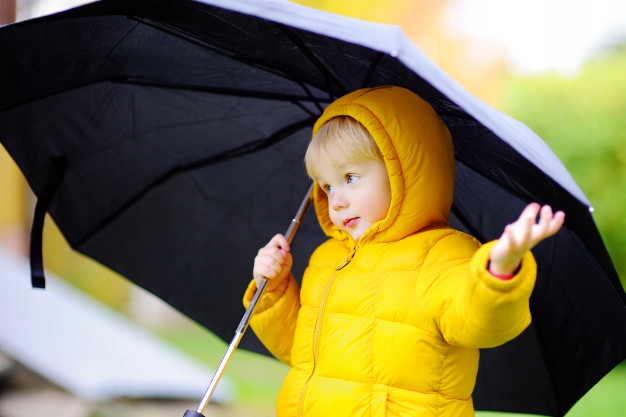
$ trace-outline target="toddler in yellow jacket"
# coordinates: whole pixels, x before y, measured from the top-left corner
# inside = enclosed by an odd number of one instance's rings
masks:
[[[503,344],[520,334],[530,324],[529,300],[536,278],[536,265],[530,249],[560,229],[565,215],[534,203],[526,207],[516,221],[507,226],[498,240],[482,245],[472,237],[449,227],[455,168],[452,141],[447,128],[429,104],[411,92],[394,86],[358,90],[333,102],[316,123],[305,161],[308,173],[314,181],[314,205],[318,220],[328,239],[313,252],[300,287],[290,271],[292,264],[289,245],[283,235],[275,235],[255,258],[252,281],[243,299],[248,305],[261,279],[270,280],[250,322],[254,331],[273,355],[290,366],[277,400],[277,416],[474,416],[471,395],[477,375],[479,349]]]

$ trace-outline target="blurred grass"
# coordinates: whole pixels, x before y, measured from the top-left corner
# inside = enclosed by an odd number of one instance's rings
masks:
[[[626,361],[618,366],[596,385],[586,396],[582,398],[566,416],[570,417],[609,416],[622,416],[626,415]]]
[[[275,415],[275,400],[285,375],[289,368],[277,360],[260,354],[238,349],[233,354],[227,367],[222,376],[231,380],[236,384],[238,392],[237,403],[244,406],[252,406],[259,411],[259,415]],[[202,327],[194,323],[186,325],[158,330],[157,335],[197,360],[214,369],[218,367],[228,347],[226,343]],[[206,380],[208,388],[210,380]]]
[[[223,376],[232,380],[238,387],[239,395],[236,401],[241,405],[250,407],[258,412],[257,416],[264,415],[274,415],[276,396],[288,369],[286,365],[266,356],[238,349],[233,355]],[[610,417],[626,415],[626,361],[618,366],[604,378],[577,403],[567,415],[567,417]],[[158,335],[191,356],[213,368],[218,366],[228,346],[225,342],[215,336],[200,326],[194,324],[159,330]],[[477,411],[476,417],[522,417],[531,415],[487,412]]]

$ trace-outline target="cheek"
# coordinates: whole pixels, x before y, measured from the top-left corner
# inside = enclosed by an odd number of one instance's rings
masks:
[[[374,202],[375,206],[373,206],[375,211],[373,214],[375,218],[375,221],[379,221],[384,219],[387,215],[389,210],[389,205],[384,202],[385,201],[378,200]]]
[[[338,214],[333,210],[329,210],[329,216],[332,223],[339,227],[342,227],[343,225],[340,219]]]
[[[371,209],[372,216],[375,218],[375,221],[379,221],[384,219],[387,215],[390,207],[390,197],[386,194],[382,194],[385,196],[382,198],[376,198],[371,200],[369,206]]]

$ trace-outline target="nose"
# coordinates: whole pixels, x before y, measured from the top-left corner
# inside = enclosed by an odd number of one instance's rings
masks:
[[[348,207],[348,202],[344,195],[338,190],[335,190],[334,192],[329,195],[330,203],[331,208],[334,210],[337,210]]]

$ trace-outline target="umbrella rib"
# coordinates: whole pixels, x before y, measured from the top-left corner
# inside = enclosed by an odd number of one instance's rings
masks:
[[[386,54],[380,53],[378,53],[372,61],[365,76],[363,81],[362,88],[369,86],[369,84],[379,63],[380,63],[385,55]]]
[[[118,39],[112,47],[110,47],[106,55],[109,60],[112,56],[112,55],[117,49],[132,33],[136,31],[140,24],[140,22],[136,21],[135,21],[133,26],[128,29],[125,34]]]
[[[327,84],[327,88],[329,95],[329,100],[331,101],[337,98],[332,95],[332,83],[339,88],[342,94],[348,91],[347,87],[343,85],[337,78],[332,75],[310,49],[305,44],[302,40],[297,37],[291,29],[284,25],[277,23],[277,26],[291,39],[294,44],[309,60],[319,71],[322,75]]]
[[[188,164],[180,166],[172,170],[168,175],[171,175],[204,166],[225,161],[234,158],[262,150],[270,146],[283,140],[298,131],[306,127],[310,127],[316,119],[312,117],[287,126],[276,132],[267,138],[256,140],[223,152],[219,154]]]
[[[161,30],[186,40],[221,55],[228,56],[232,59],[254,68],[260,69],[268,73],[288,79],[302,88],[309,100],[314,103],[321,112],[323,108],[320,103],[320,100],[316,98],[305,84],[295,79],[282,71],[278,71],[274,68],[268,67],[230,51],[214,47],[188,34],[186,34],[175,27],[151,18],[144,18],[134,15],[134,19],[154,28],[158,30]],[[298,48],[304,52],[306,56],[315,63],[319,63],[318,67],[324,72],[320,62],[311,54],[306,54],[309,49],[297,44]],[[285,29],[284,25],[278,25],[296,44],[297,38]],[[180,86],[186,88],[197,90],[204,88],[200,86]],[[290,96],[277,94],[276,96],[283,99]],[[328,102],[330,102],[335,99],[330,94]],[[304,100],[299,97],[294,96],[293,100]],[[258,97],[266,98],[269,95],[259,95]],[[336,85],[340,83],[335,79]],[[330,78],[331,75],[326,72]],[[249,97],[255,97],[253,94]]]
[[[219,95],[247,98],[252,98],[267,99],[279,101],[288,101],[296,103],[307,102],[312,102],[322,110],[318,99],[308,93],[307,96],[278,93],[270,93],[245,89],[240,89],[211,86],[175,84],[175,85],[159,81],[150,80],[133,77],[129,77],[117,81],[123,83],[164,88],[168,88],[178,90],[186,90],[196,92],[200,92],[211,93]],[[313,113],[305,107],[301,106],[307,113],[313,115]]]
[[[171,169],[155,180],[109,215],[87,233],[77,240],[75,246],[79,247],[104,228],[137,202],[143,198],[147,193],[173,176],[177,174],[197,168],[221,162],[237,157],[263,150],[274,144],[283,140],[302,129],[312,126],[317,117],[311,117],[297,122],[283,128],[266,138],[256,140],[209,157],[187,164],[180,165]]]
[[[299,82],[297,82],[302,88],[305,92],[310,98],[310,101],[315,104],[320,113],[319,114],[323,113],[323,108],[320,103],[320,101],[316,98],[314,96],[307,85],[303,83]],[[309,110],[305,108],[301,105],[300,101],[297,101],[296,104],[297,105],[307,112],[307,113],[312,114]],[[319,117],[319,115],[316,116]]]

